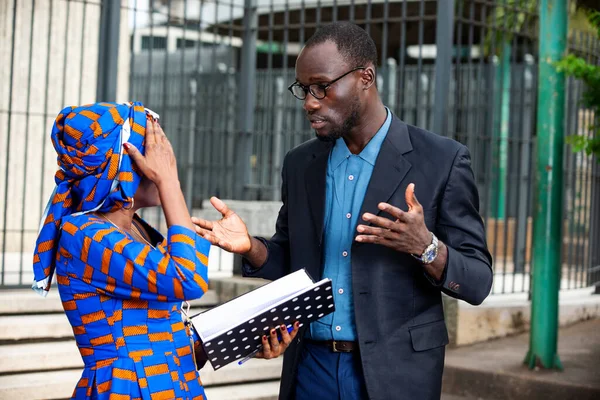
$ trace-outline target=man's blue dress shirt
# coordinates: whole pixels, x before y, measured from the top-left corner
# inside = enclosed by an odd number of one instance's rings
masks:
[[[336,311],[311,324],[310,336],[314,340],[340,340],[353,341],[357,339],[354,315],[351,262],[351,249],[362,203],[381,147],[390,127],[392,116],[390,111],[386,107],[387,117],[384,123],[360,154],[356,155],[352,154],[343,139],[338,139],[329,157],[326,181],[326,196],[324,228],[323,278],[331,278],[333,285]]]

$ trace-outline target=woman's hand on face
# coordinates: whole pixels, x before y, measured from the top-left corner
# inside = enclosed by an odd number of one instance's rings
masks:
[[[142,155],[136,147],[128,143],[124,144],[125,149],[141,173],[159,187],[163,182],[174,181],[178,181],[178,177],[176,160],[172,146],[158,122],[149,117],[146,122],[145,145],[145,155]]]
[[[262,350],[255,355],[255,358],[259,358],[270,359],[275,358],[283,354],[297,334],[299,329],[299,322],[296,321],[293,326],[293,330],[289,333],[284,324],[277,328],[272,329],[269,336],[263,335],[262,342]],[[277,331],[279,330],[281,337],[281,342],[278,338]]]

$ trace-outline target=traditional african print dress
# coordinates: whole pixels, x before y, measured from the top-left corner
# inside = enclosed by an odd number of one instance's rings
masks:
[[[152,246],[135,241],[103,219],[89,214],[63,217],[56,265],[57,281],[62,303],[75,335],[76,342],[86,367],[73,394],[73,399],[204,399],[204,391],[194,362],[189,330],[182,321],[181,302],[201,297],[207,290],[207,260],[210,244],[185,227],[170,226],[166,240],[139,218],[150,233]]]

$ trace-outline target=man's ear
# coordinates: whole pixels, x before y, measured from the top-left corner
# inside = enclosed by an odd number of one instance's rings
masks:
[[[365,68],[367,69],[362,70],[361,78],[363,85],[363,89],[366,90],[370,89],[373,84],[376,84],[376,75],[375,68],[371,65],[370,65]]]

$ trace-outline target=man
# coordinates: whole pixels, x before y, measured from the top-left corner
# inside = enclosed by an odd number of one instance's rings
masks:
[[[491,258],[486,246],[484,226],[478,212],[479,202],[467,149],[457,142],[406,124],[394,116],[382,103],[376,87],[377,54],[375,45],[366,32],[356,25],[342,22],[323,26],[304,46],[296,62],[296,82],[289,87],[293,95],[300,99],[317,137],[290,151],[285,158],[282,174],[282,205],[277,222],[275,235],[269,240],[249,236],[242,220],[219,199],[210,200],[224,218],[214,222],[195,219],[198,233],[224,249],[244,256],[244,275],[274,280],[303,267],[315,278],[329,277],[334,283],[336,311],[300,331],[284,356],[280,399],[440,399],[445,346],[448,342],[440,292],[479,305],[489,293],[492,281]],[[277,355],[289,345],[285,341],[268,350]]]

